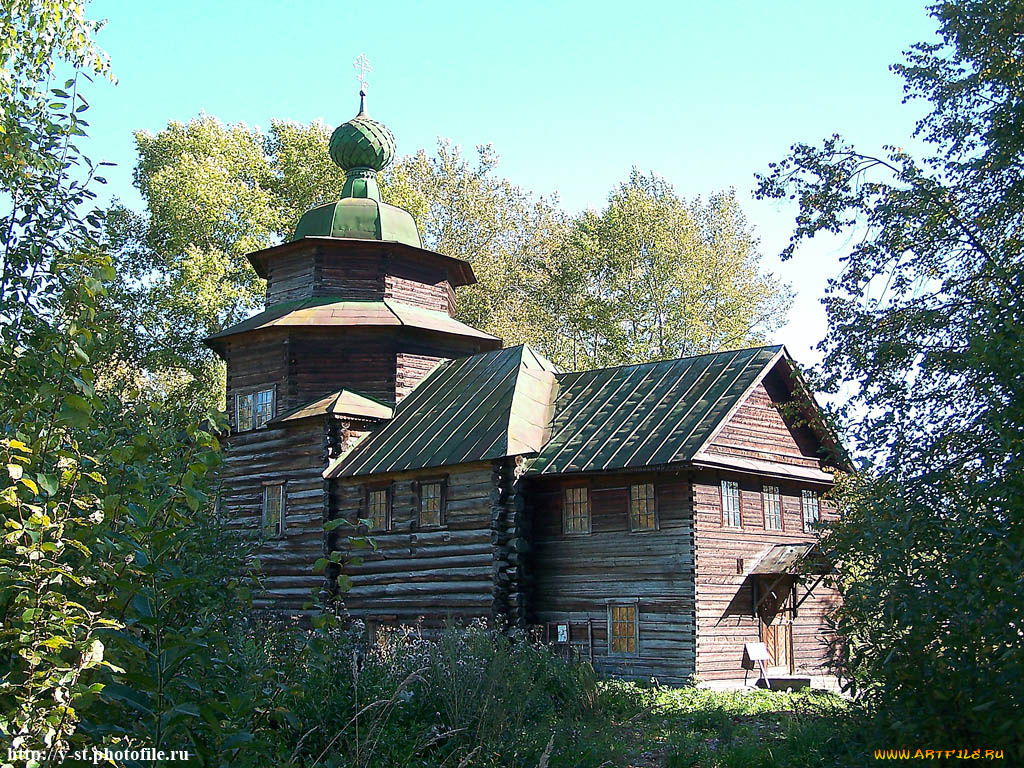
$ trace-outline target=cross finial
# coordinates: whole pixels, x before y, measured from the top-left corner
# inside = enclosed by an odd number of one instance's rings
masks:
[[[360,85],[360,91],[364,93],[367,89],[367,74],[373,71],[372,67],[365,53],[361,53],[353,62],[353,66],[358,72],[358,78]]]

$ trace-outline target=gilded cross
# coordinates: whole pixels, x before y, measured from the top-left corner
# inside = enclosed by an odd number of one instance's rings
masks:
[[[358,78],[360,85],[360,89],[365,92],[367,88],[367,74],[373,71],[372,67],[365,53],[361,53],[353,62],[353,66],[358,72]]]

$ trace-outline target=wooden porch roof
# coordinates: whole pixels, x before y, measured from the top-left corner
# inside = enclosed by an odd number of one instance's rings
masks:
[[[270,420],[270,424],[295,421],[306,418],[327,415],[352,417],[359,420],[372,421],[380,421],[390,419],[394,410],[388,405],[368,396],[343,388],[299,406]]]

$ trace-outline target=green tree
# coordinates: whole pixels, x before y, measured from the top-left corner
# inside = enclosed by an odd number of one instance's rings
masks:
[[[101,746],[128,739],[149,744],[187,744],[207,756],[243,732],[223,706],[233,676],[225,660],[222,621],[231,621],[243,607],[244,553],[211,513],[209,471],[219,463],[218,422],[195,423],[186,412],[154,402],[139,390],[105,388],[98,373],[105,349],[126,344],[106,311],[106,289],[115,276],[99,241],[103,215],[93,208],[97,170],[76,146],[87,129],[84,89],[92,75],[109,73],[107,60],[91,43],[97,24],[87,19],[83,2],[64,0],[53,2],[5,2],[0,11],[0,173],[5,191],[0,226],[0,557],[0,727],[6,747],[41,751],[45,762],[58,762],[60,751],[71,745]],[[58,68],[72,75],[60,88],[51,87]],[[214,701],[214,708],[201,713],[199,700]],[[211,551],[232,553],[224,560],[208,557]]]
[[[835,392],[847,381],[856,388],[845,414],[849,432],[871,467],[847,492],[843,519],[829,535],[829,546],[846,568],[845,603],[838,617],[843,657],[855,685],[904,739],[938,744],[1007,747],[1018,761],[1024,757],[1024,645],[1021,641],[1022,558],[1024,554],[1024,336],[1024,274],[1021,212],[1024,208],[1024,35],[1024,8],[1011,0],[938,1],[929,9],[939,26],[937,41],[915,45],[894,69],[905,78],[907,98],[928,103],[929,111],[916,128],[926,151],[921,159],[894,147],[873,154],[859,151],[835,135],[818,146],[799,144],[761,180],[761,195],[795,200],[799,208],[793,240],[783,257],[817,233],[857,232],[858,236],[826,298],[831,328],[824,344],[823,385]]]
[[[784,323],[792,294],[771,275],[761,273],[756,240],[731,190],[713,195],[705,202],[699,198],[688,203],[678,197],[664,179],[633,170],[629,180],[613,190],[603,212],[586,211],[574,221],[571,233],[549,261],[544,288],[545,309],[553,330],[550,348],[555,359],[574,369],[686,356],[757,343]]]

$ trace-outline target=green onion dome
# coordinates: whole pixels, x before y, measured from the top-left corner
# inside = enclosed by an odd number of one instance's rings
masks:
[[[360,91],[360,110],[357,116],[337,127],[331,136],[329,150],[332,160],[346,172],[357,169],[367,169],[380,172],[393,160],[395,153],[395,138],[387,127],[369,117],[365,110],[365,91]]]
[[[336,128],[331,137],[329,145],[330,157],[346,174],[340,200],[311,209],[300,218],[292,241],[308,236],[367,239],[396,242],[422,247],[418,229],[410,213],[400,208],[382,202],[376,177],[395,157],[395,139],[389,128],[367,116],[365,105],[365,91],[360,90],[360,112],[352,119]]]

